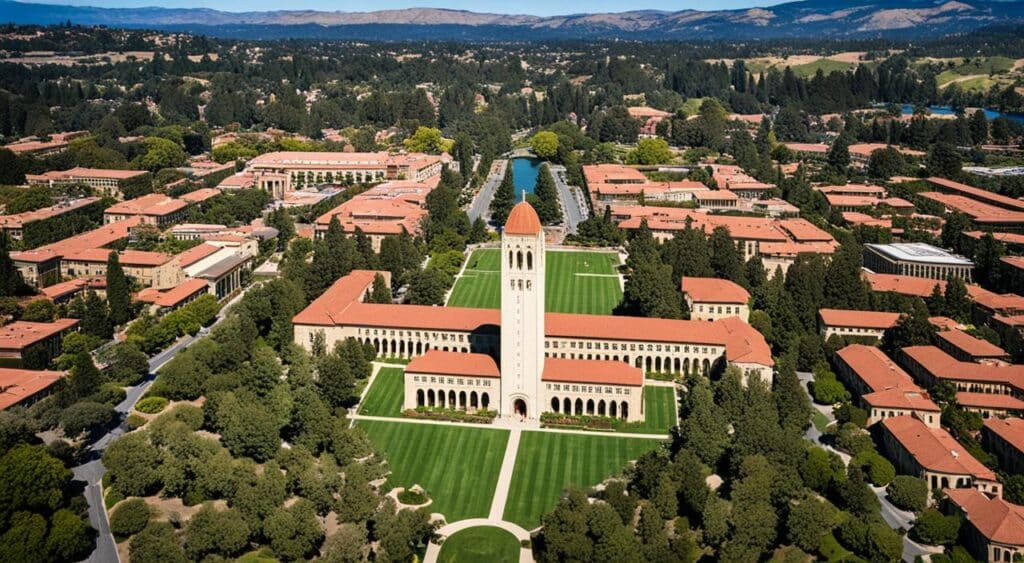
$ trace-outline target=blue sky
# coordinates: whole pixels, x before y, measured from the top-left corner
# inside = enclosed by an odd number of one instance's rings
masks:
[[[288,2],[277,0],[205,0],[201,1],[189,0],[31,0],[38,3],[77,5],[104,7],[137,7],[146,6],[175,7],[207,7],[227,11],[259,11],[308,9],[328,11],[367,11],[416,7],[432,7],[467,10],[478,12],[549,15],[602,12],[617,12],[639,9],[679,10],[686,9],[731,9],[778,4],[780,0],[720,0],[713,2],[694,0],[671,1],[661,0],[550,0],[521,0],[514,3],[498,0],[370,0],[362,2],[346,2],[334,0],[292,0]]]

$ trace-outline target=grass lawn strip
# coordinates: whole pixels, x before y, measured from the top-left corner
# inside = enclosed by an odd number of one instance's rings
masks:
[[[630,460],[634,460],[641,454],[658,446],[661,441],[634,438],[526,431],[522,435],[504,515],[504,519],[530,529],[540,525],[540,516],[554,507],[565,488],[571,486],[590,487],[599,483],[609,476],[622,470]]]
[[[388,478],[387,487],[420,485],[433,500],[430,511],[443,513],[449,522],[488,515],[509,433],[504,430],[362,420],[356,424],[365,429],[371,440],[386,456],[392,473]]]
[[[375,377],[372,385],[359,408],[359,414],[371,416],[385,416],[396,417],[401,416],[404,390],[403,379],[403,370],[399,368],[381,368]]]
[[[519,542],[514,535],[507,531],[496,527],[480,526],[462,530],[445,539],[440,551],[438,559],[441,563],[475,563],[479,562],[498,563],[516,563],[519,559],[520,547]]]

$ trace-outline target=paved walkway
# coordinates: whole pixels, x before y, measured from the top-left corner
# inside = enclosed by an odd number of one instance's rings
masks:
[[[510,433],[498,479],[489,514],[490,520],[502,520],[512,479],[517,454],[522,431],[519,429],[513,429]]]
[[[448,537],[462,530],[475,527],[497,527],[512,533],[520,542],[531,539],[528,531],[513,523],[501,520],[494,520],[490,518],[477,518],[460,521],[442,526],[436,533],[441,537]],[[432,542],[428,545],[424,558],[424,563],[436,563],[441,549],[439,545]],[[519,562],[524,563],[531,563],[535,561],[530,548],[521,548]]]
[[[352,420],[360,420],[412,424],[441,425],[450,427],[457,426],[481,429],[512,430],[526,430],[540,432],[601,436],[611,438],[630,438],[667,440],[671,437],[667,434],[630,433],[609,431],[607,432],[575,429],[553,428],[540,427],[536,421],[521,422],[501,418],[495,419],[493,424],[484,424],[450,421],[397,417],[391,417],[364,415],[356,413],[351,413],[347,416]]]

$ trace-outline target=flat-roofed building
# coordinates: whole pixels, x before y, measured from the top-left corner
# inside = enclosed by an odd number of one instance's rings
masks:
[[[454,164],[449,157],[416,153],[391,154],[387,152],[357,153],[335,152],[274,152],[257,156],[248,162],[246,171],[252,174],[256,186],[272,194],[275,199],[283,199],[285,194],[304,186],[346,182],[361,183],[377,183],[389,180],[400,180],[423,181],[440,174],[443,164]]]
[[[877,273],[911,276],[937,280],[945,280],[955,276],[969,283],[974,264],[966,258],[925,243],[906,243],[876,244],[870,243],[864,245],[864,267]]]
[[[403,182],[390,182],[375,187],[346,201],[317,218],[315,228],[316,238],[322,238],[326,233],[333,218],[337,218],[342,229],[347,235],[354,235],[357,229],[369,238],[375,251],[379,251],[381,243],[386,236],[400,235],[404,231],[414,236],[421,234],[421,222],[428,215],[425,208],[426,196],[434,187],[426,184]]]
[[[59,203],[55,205],[31,211],[8,215],[0,215],[0,232],[4,233],[12,240],[22,240],[24,230],[29,224],[73,213],[85,209],[98,203],[101,199],[97,197],[86,197]]]
[[[990,418],[984,421],[981,431],[982,445],[998,459],[1001,468],[1012,473],[1024,473],[1024,419],[1015,417],[1007,418]]]
[[[0,367],[0,411],[15,406],[27,407],[50,394],[53,386],[65,376],[66,372],[54,371],[17,369]]]
[[[936,331],[935,342],[938,347],[958,360],[969,362],[1002,361],[1009,360],[1009,354],[1001,348],[985,340],[977,338],[957,328]]]
[[[824,308],[819,310],[819,329],[821,334],[826,340],[833,335],[871,338],[876,340],[881,339],[885,332],[896,325],[901,315],[897,313],[872,311],[846,310]]]
[[[11,367],[22,367],[24,362],[27,358],[29,363],[33,363],[39,358],[49,359],[55,357],[61,353],[62,340],[64,335],[76,329],[79,320],[62,318],[50,323],[41,322],[16,321],[0,328],[0,365]]]
[[[813,189],[827,195],[833,195],[865,197],[872,197],[877,199],[881,199],[887,197],[887,190],[883,187],[871,184],[848,184],[844,185],[828,185],[814,186]]]
[[[698,196],[702,197],[716,194],[722,190],[713,191],[700,182],[689,180],[667,181],[651,181],[636,167],[614,164],[599,164],[583,166],[584,180],[592,202],[596,207],[612,203],[633,203],[641,200],[656,201],[672,201],[677,202],[696,201]],[[721,196],[714,203],[735,208],[735,199],[723,194],[717,194]]]
[[[1015,561],[1024,555],[1024,507],[1013,504],[1001,498],[993,498],[974,489],[948,489],[944,491],[945,499],[944,503],[946,512],[960,515],[963,520],[959,535],[963,544],[975,559],[990,563],[1001,563]]]
[[[31,185],[62,186],[80,184],[86,185],[103,195],[119,199],[123,199],[123,188],[130,183],[141,183],[148,182],[151,177],[150,172],[138,170],[126,170],[96,169],[80,167],[76,167],[65,171],[53,171],[38,175],[27,175],[26,180]]]
[[[976,227],[983,229],[1001,229],[1009,231],[1024,231],[1024,211],[1009,209],[956,193],[926,192],[920,192],[916,196],[942,205],[943,212],[959,212],[969,216]]]
[[[160,227],[164,227],[184,220],[189,206],[188,202],[170,197],[163,194],[153,193],[129,200],[121,201],[107,208],[104,212],[104,223],[108,224],[125,220],[134,217],[140,217],[141,223]]]
[[[681,288],[690,312],[690,318],[696,320],[714,320],[729,317],[738,317],[746,323],[749,319],[749,306],[750,294],[741,286],[730,280],[714,278],[688,277],[681,277]]]
[[[762,182],[745,173],[741,167],[734,165],[713,164],[712,168],[713,172],[712,176],[719,190],[727,190],[737,195],[740,199],[755,200],[767,197],[776,186]]]
[[[915,416],[897,416],[880,421],[882,440],[887,456],[900,473],[925,479],[929,491],[948,489],[975,489],[990,496],[1001,497],[1002,487],[994,472],[976,459],[952,436],[945,429],[929,427]]]
[[[184,280],[184,274],[171,255],[165,253],[133,250],[117,251],[120,264],[126,275],[144,286],[164,289],[176,286]],[[61,272],[64,277],[87,277],[106,276],[109,256],[113,251],[101,248],[96,248],[82,251],[62,257]]]
[[[870,196],[862,196],[827,194],[826,199],[831,209],[841,212],[867,211],[877,209],[901,215],[910,215],[915,211],[914,203],[898,197],[878,198]]]

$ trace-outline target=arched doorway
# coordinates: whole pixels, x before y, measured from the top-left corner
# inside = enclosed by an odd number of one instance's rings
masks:
[[[522,399],[515,399],[513,402],[513,411],[515,414],[524,418],[527,416],[527,407],[525,401]]]

